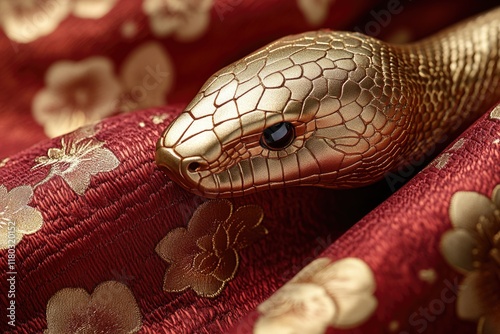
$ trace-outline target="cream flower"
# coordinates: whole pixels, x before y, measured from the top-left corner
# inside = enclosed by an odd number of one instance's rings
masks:
[[[53,32],[58,26],[71,12],[72,2],[68,0],[3,0],[0,3],[0,24],[7,36],[13,41],[20,43],[28,43]]]
[[[500,119],[500,104],[498,104],[490,113],[490,119]]]
[[[132,52],[125,60],[122,66],[121,75],[121,79],[124,85],[124,89],[125,93],[120,104],[121,111],[130,111],[164,105],[166,104],[166,95],[172,86],[173,80],[173,67],[171,59],[160,44],[155,42],[149,42],[140,46]]]
[[[199,38],[205,32],[208,27],[210,19],[210,9],[212,8],[213,0],[143,0],[143,10],[149,17],[150,26],[154,34],[160,37],[167,36],[171,34],[175,35],[177,39],[184,41],[190,41]]]
[[[153,124],[158,125],[164,123],[169,117],[169,115],[167,114],[161,114],[159,115],[155,115],[151,116],[151,121],[152,119]]]
[[[77,16],[81,18],[96,19],[103,17],[105,15],[112,9],[116,2],[116,0],[74,0],[73,15]]]
[[[37,186],[42,184],[48,181],[55,176],[60,176],[78,195],[83,195],[90,184],[90,180],[93,175],[104,172],[108,172],[119,166],[119,161],[112,151],[104,147],[105,143],[91,137],[87,137],[89,132],[87,128],[83,128],[62,138],[61,139],[61,148],[49,148],[47,155],[36,158],[37,165],[33,168],[39,168],[45,166],[50,166],[50,171],[46,178],[37,184]]]
[[[5,158],[1,160],[0,161],[0,168],[1,168],[5,167],[10,160],[10,158],[6,157],[8,158]]]
[[[187,228],[176,228],[169,232],[157,245],[156,252],[166,261],[170,263],[165,275],[163,287],[165,291],[178,292],[191,288],[199,295],[205,297],[214,297],[220,294],[227,283],[234,278],[239,264],[239,251],[267,233],[267,231],[261,224],[263,217],[262,209],[254,205],[242,206],[233,213],[233,206],[228,200],[213,200],[200,205],[189,222]]]
[[[32,103],[32,110],[35,120],[43,126],[47,135],[53,137],[72,131],[81,126],[101,119],[111,114],[116,109],[119,96],[122,90],[120,84],[113,74],[113,65],[108,59],[101,57],[92,57],[79,62],[61,61],[54,64],[48,69],[45,78],[46,87],[36,94]]]
[[[433,166],[438,169],[442,169],[446,167],[449,161],[449,160],[454,154],[456,152],[464,146],[465,140],[464,138],[459,138],[453,146],[449,148],[446,152],[442,153],[432,161],[429,165],[429,167]]]
[[[322,24],[327,18],[328,12],[330,6],[334,0],[297,0],[299,8],[300,8],[309,24],[313,26],[318,26]]]
[[[500,334],[500,309],[499,305],[500,297],[500,185],[497,185],[493,191],[491,199],[481,194],[470,191],[460,191],[454,194],[451,200],[449,211],[450,220],[454,228],[443,235],[441,241],[441,251],[447,262],[460,272],[466,275],[459,291],[457,303],[457,313],[460,318],[479,321],[478,333],[487,334]]]
[[[97,286],[92,294],[88,294],[84,289],[78,288],[66,288],[59,291],[51,297],[48,302],[46,311],[47,323],[47,328],[44,332],[45,334],[68,333],[105,333],[114,334],[137,333],[140,329],[142,325],[140,310],[133,295],[127,286],[121,283],[114,281],[108,281]]]
[[[39,230],[43,223],[43,219],[41,213],[36,209],[28,205],[33,195],[33,189],[29,186],[21,186],[13,188],[9,193],[4,185],[0,185],[0,249],[5,249],[17,245],[24,235],[33,233]]]
[[[375,290],[375,281],[372,271],[362,260],[355,258],[347,258],[334,262],[326,258],[321,258],[312,262],[267,300],[259,306],[258,310],[261,314],[254,327],[254,333],[258,334],[271,333],[282,334],[304,333],[315,334],[324,333],[328,327],[343,328],[351,328],[360,325],[372,315],[377,306],[377,301],[373,294]]]

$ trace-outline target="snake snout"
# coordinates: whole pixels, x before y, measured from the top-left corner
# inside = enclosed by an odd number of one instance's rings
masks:
[[[156,155],[155,159],[158,166],[162,169],[169,174],[179,172],[182,160],[181,160],[180,156],[177,155],[172,148],[168,148],[159,146],[156,151]]]
[[[173,148],[159,146],[156,151],[156,163],[170,178],[188,188],[192,189],[196,188],[198,181],[198,171],[205,169],[208,165],[204,159],[198,156],[188,157],[181,157],[175,152]]]

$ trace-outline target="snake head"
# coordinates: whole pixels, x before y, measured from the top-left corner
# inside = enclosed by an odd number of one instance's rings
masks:
[[[396,126],[403,118],[389,106],[394,93],[384,83],[382,59],[377,55],[382,44],[366,36],[355,33],[321,31],[286,37],[267,46],[217,72],[206,82],[194,99],[179,116],[164,132],[157,144],[156,161],[172,179],[191,191],[206,197],[225,197],[238,196],[261,190],[298,185],[311,185],[340,188],[372,182],[378,171],[374,165],[381,151],[391,149],[389,140],[397,134]]]

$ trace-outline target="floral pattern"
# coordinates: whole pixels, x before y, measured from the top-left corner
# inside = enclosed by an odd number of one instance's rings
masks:
[[[322,24],[326,20],[328,13],[329,8],[334,0],[298,0],[298,6],[303,13],[306,19],[310,25],[314,26],[318,26]]]
[[[169,232],[157,245],[156,251],[163,259],[171,264],[165,273],[163,290],[170,292],[181,292],[191,287],[198,295],[205,297],[214,297],[220,294],[227,283],[234,278],[239,264],[239,251],[267,233],[266,229],[261,224],[263,217],[262,209],[254,205],[242,206],[233,213],[233,206],[228,200],[212,200],[200,205],[189,222],[187,228],[177,228]]]
[[[1,168],[5,167],[10,160],[10,158],[6,157],[8,158],[5,158],[1,160],[0,161],[0,168]]]
[[[47,72],[45,78],[45,88],[38,92],[35,96],[32,103],[32,110],[35,120],[44,127],[45,133],[50,137],[58,136],[72,131],[82,126],[102,119],[118,111],[127,112],[166,104],[166,96],[173,83],[173,65],[169,56],[160,44],[156,42],[150,42],[137,47],[124,61],[119,79],[115,75],[111,61],[103,57],[91,57],[79,62],[61,61],[52,65]]]
[[[46,73],[45,79],[46,87],[36,94],[32,103],[32,109],[35,120],[44,127],[46,134],[50,137],[55,137],[74,130],[84,125],[101,119],[111,114],[116,108],[119,96],[122,89],[120,83],[113,75],[113,64],[107,58],[99,57],[92,57],[79,62],[61,61],[53,64]]]
[[[454,145],[447,150],[446,152],[442,153],[432,161],[429,165],[429,166],[433,166],[438,169],[442,169],[446,167],[451,156],[457,151],[462,148],[465,142],[465,138],[460,138],[460,139],[456,141]]]
[[[49,0],[18,0],[16,1],[0,1],[0,24],[7,36],[13,41],[20,43],[28,43],[53,32],[64,19],[70,14],[72,2],[69,0],[61,0],[57,1]]]
[[[47,35],[55,31],[59,24],[71,14],[81,18],[98,19],[108,13],[115,4],[117,0],[27,0],[5,1],[0,1],[0,25],[3,29],[6,35],[13,41],[20,43],[28,43]]]
[[[164,37],[173,34],[178,39],[182,41],[191,41],[200,37],[208,29],[210,18],[210,10],[213,4],[213,0],[143,0],[143,10],[149,17],[150,26],[153,33],[159,37]]]
[[[121,77],[125,92],[122,96],[120,106],[121,111],[125,112],[157,106],[166,105],[166,94],[171,89],[173,82],[173,67],[171,59],[160,44],[156,42],[150,42],[142,45],[137,48],[127,57],[122,66]]]
[[[466,276],[459,290],[457,305],[457,313],[459,317],[468,320],[479,321],[478,334],[500,334],[500,310],[499,306],[500,296],[500,185],[497,185],[493,191],[491,198],[473,191],[459,191],[452,196],[449,210],[449,214],[453,229],[447,232],[442,236],[441,243],[442,254],[448,263]]]
[[[50,170],[46,178],[37,184],[38,186],[48,181],[55,176],[59,176],[79,195],[83,195],[90,184],[90,180],[93,175],[104,172],[108,172],[118,167],[119,161],[112,151],[104,147],[104,143],[90,136],[95,132],[94,127],[87,127],[61,138],[61,148],[49,148],[46,156],[41,156],[36,159],[37,165],[33,168],[38,168],[46,166],[50,166]]]
[[[17,245],[24,235],[33,233],[39,230],[43,223],[43,218],[40,212],[36,209],[28,205],[32,198],[33,194],[33,189],[29,186],[20,186],[8,191],[4,185],[0,185],[0,249],[6,249]]]
[[[168,120],[169,115],[167,114],[162,114],[158,115],[155,115],[151,117],[153,124],[158,125],[164,123],[167,118]]]
[[[498,104],[490,113],[489,117],[491,118],[489,119],[499,119],[500,121],[500,104]]]
[[[113,7],[116,3],[117,0],[74,0],[73,15],[81,18],[96,19],[100,18],[107,14]]]
[[[44,332],[45,334],[68,333],[105,333],[114,334],[137,333],[140,329],[142,325],[140,310],[132,293],[126,285],[115,281],[107,281],[96,287],[92,294],[87,293],[84,289],[78,288],[66,288],[59,291],[50,298],[47,305],[46,315],[47,319],[47,328]]]
[[[306,267],[268,299],[257,308],[261,315],[255,324],[254,333],[258,334],[269,333],[281,334],[304,333],[315,334],[324,333],[328,327],[343,328],[350,328],[360,325],[372,315],[377,306],[377,300],[373,295],[375,288],[375,281],[373,273],[366,263],[356,258],[346,258],[332,263],[330,259],[324,258],[319,258]]]

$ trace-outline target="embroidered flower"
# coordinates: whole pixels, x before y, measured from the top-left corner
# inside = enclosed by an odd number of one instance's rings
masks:
[[[133,295],[127,286],[121,283],[114,281],[108,281],[97,286],[92,294],[88,294],[84,289],[78,288],[66,288],[59,291],[51,297],[48,302],[46,311],[47,323],[47,328],[44,332],[45,334],[68,333],[105,333],[114,334],[137,333],[140,329],[142,325],[140,310]]]
[[[140,46],[132,52],[125,60],[122,66],[121,79],[124,85],[125,94],[121,97],[120,109],[123,111],[130,111],[164,105],[166,104],[166,95],[172,86],[173,80],[173,67],[171,59],[160,44],[155,42],[149,42]]]
[[[442,153],[432,161],[429,165],[429,166],[433,166],[438,169],[443,169],[447,165],[450,158],[457,151],[462,148],[465,142],[465,138],[459,138],[453,146],[449,148],[446,152]]]
[[[377,306],[377,300],[373,295],[375,288],[375,282],[373,273],[366,263],[356,258],[347,258],[334,262],[326,258],[319,258],[300,271],[297,275],[257,308],[261,315],[255,324],[254,333],[258,334],[265,333],[307,333],[311,334],[324,333],[328,327],[343,328],[350,328],[360,325],[372,315]]]
[[[173,33],[179,40],[186,41],[194,40],[201,36],[207,29],[210,21],[210,10],[214,0],[143,0],[143,10],[149,17],[150,26],[153,33],[159,37],[167,36]]]
[[[468,320],[479,320],[478,332],[483,334],[500,333],[500,185],[497,185],[493,191],[491,199],[481,194],[470,191],[460,191],[455,193],[451,199],[449,211],[450,220],[454,228],[443,235],[441,241],[441,251],[447,262],[466,276],[459,290],[457,304],[457,313],[459,317]]]
[[[191,288],[199,295],[205,297],[214,297],[221,293],[226,283],[233,279],[239,264],[239,251],[267,233],[267,231],[261,224],[263,213],[261,207],[250,205],[241,207],[233,213],[233,206],[228,200],[214,200],[206,202],[198,207],[190,221],[187,228],[177,228],[169,232],[157,245],[156,251],[163,259],[171,264],[166,272],[163,287],[165,291],[178,292]]]
[[[112,9],[116,2],[116,0],[74,0],[73,15],[77,16],[81,18],[96,19],[103,17],[105,15]]]
[[[153,124],[158,125],[164,123],[165,120],[169,118],[169,115],[167,114],[162,114],[158,115],[155,115],[151,117]]]
[[[8,158],[5,158],[1,160],[0,161],[0,168],[1,168],[5,167],[10,160],[10,158],[6,157]]]
[[[0,24],[7,36],[13,41],[20,43],[28,43],[51,33],[57,28],[61,21],[65,19],[70,13],[72,4],[70,0],[25,0],[5,1],[0,1]]]
[[[105,143],[88,136],[90,131],[87,127],[61,138],[61,148],[49,148],[47,155],[36,158],[37,165],[33,168],[39,168],[45,166],[50,166],[50,170],[46,178],[37,184],[37,186],[46,182],[55,176],[60,176],[78,195],[83,195],[90,184],[90,180],[92,176],[102,172],[108,172],[119,166],[119,161],[112,151],[104,147]]]
[[[500,119],[500,104],[498,104],[490,113],[489,117],[491,118],[489,119]]]
[[[24,235],[33,233],[39,230],[43,223],[43,219],[41,213],[36,209],[28,205],[33,195],[33,189],[29,186],[21,186],[13,188],[9,193],[4,185],[0,185],[0,249],[5,249],[17,245]]]
[[[335,0],[297,0],[299,8],[300,8],[309,24],[313,26],[318,26],[322,24],[327,18],[328,12],[330,6]]]
[[[72,131],[81,126],[101,119],[111,114],[116,109],[119,96],[122,90],[120,84],[114,76],[112,63],[108,59],[101,57],[92,57],[79,62],[67,61],[61,61],[54,64],[49,68],[45,76],[45,88],[36,94],[32,103],[32,110],[35,120],[43,126],[47,135],[53,137]]]

